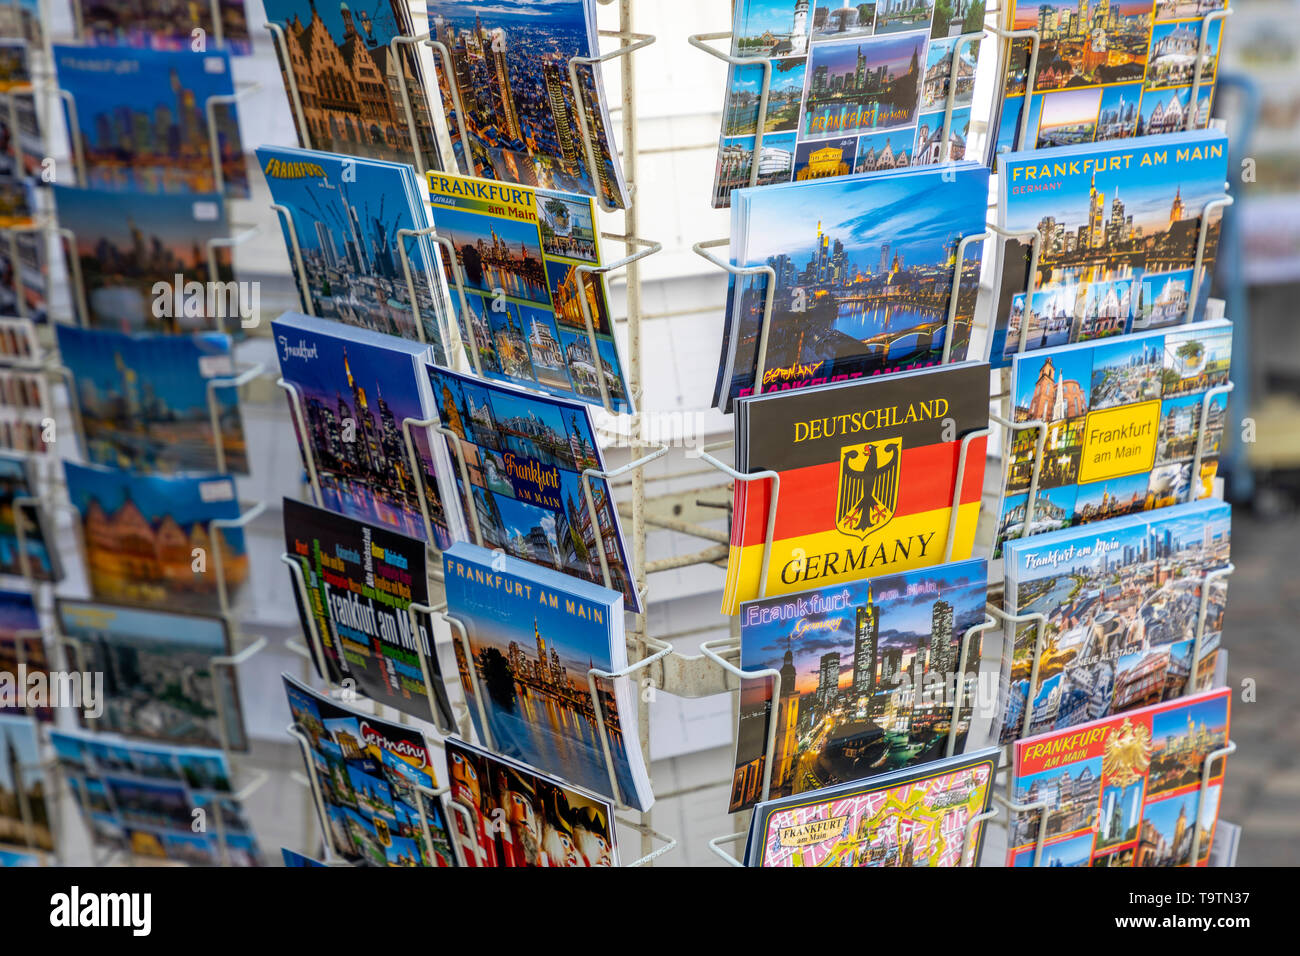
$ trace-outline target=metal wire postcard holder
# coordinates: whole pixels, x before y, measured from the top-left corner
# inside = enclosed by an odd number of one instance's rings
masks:
[[[24,846],[29,854],[34,856],[45,866],[51,856],[57,865],[65,865],[65,844],[60,803],[57,798],[61,791],[57,760],[51,759],[39,763],[29,764],[16,763],[13,768],[16,778],[13,783],[20,819],[25,832]],[[47,792],[47,823],[50,833],[51,850],[46,850],[37,845],[34,838],[35,821],[25,779],[30,775],[40,775]]]
[[[206,400],[209,412],[209,423],[212,431],[215,471],[221,475],[227,472],[226,464],[225,437],[220,421],[221,411],[216,392],[223,390],[233,390],[237,396],[240,389],[266,374],[265,366],[260,363],[254,363],[241,372],[229,377],[221,377],[209,379],[206,384]]]
[[[756,66],[762,74],[759,90],[759,107],[755,123],[754,143],[751,154],[748,186],[752,188],[758,185],[760,159],[769,103],[772,72],[771,59],[765,55],[753,56],[735,56],[721,51],[710,45],[709,41],[728,39],[732,37],[731,30],[687,36],[687,40],[690,45],[717,59],[736,67]],[[716,243],[705,243],[700,245],[713,245]]]
[[[588,102],[578,76],[578,65],[590,66],[594,82],[604,86],[599,66],[614,59],[628,56],[632,53],[653,44],[657,38],[652,35],[621,31],[597,30],[598,36],[618,38],[621,42],[619,47],[609,53],[586,57],[578,56],[571,57],[568,63],[570,86],[577,110],[579,132],[583,143],[588,172],[592,180],[594,197],[602,210],[608,213],[617,212],[622,208],[606,202],[604,192],[600,187],[600,171],[604,164],[594,141],[583,104]],[[459,114],[461,130],[465,129],[464,112]],[[599,104],[588,103],[594,115]],[[585,301],[585,295],[580,295],[580,301]],[[599,359],[598,353],[593,353],[595,360]],[[629,183],[629,193],[633,187]],[[597,363],[598,374],[601,369]]]
[[[1197,669],[1200,661],[1209,608],[1211,589],[1215,581],[1224,580],[1235,572],[1235,565],[1229,561],[1225,566],[1209,571],[1202,577],[1199,610],[1191,656],[1192,664],[1184,691],[1185,696],[1195,693],[1197,682]]]
[[[583,317],[585,329],[595,371],[602,406],[611,417],[621,413],[612,403],[601,357],[590,304],[586,293],[587,283],[593,282],[603,287],[605,275],[661,251],[663,243],[622,234],[602,232],[601,237],[632,246],[641,247],[638,251],[612,262],[601,265],[581,265],[574,267],[578,278],[578,300]],[[631,411],[633,402],[629,398],[623,411]],[[638,47],[627,47],[628,51]]]
[[[299,239],[291,210],[283,204],[272,202],[269,207],[275,211],[287,235],[296,283],[305,314],[312,316],[316,315],[313,299],[307,278]]]
[[[1029,320],[1032,314],[1033,298],[1037,290],[1037,275],[1042,243],[1041,234],[1036,230],[1028,230],[1021,232],[1005,229],[995,224],[986,222],[986,230],[1003,239],[1014,239],[1023,242],[1029,239],[1031,248],[1027,271],[1027,281],[1024,297],[1024,304],[1017,333],[1018,337],[1017,353],[1026,352],[1029,334]],[[991,361],[993,335],[989,333],[985,347],[985,362]],[[1002,264],[994,289],[1001,289],[1001,273],[1006,267],[1005,255],[998,255],[998,261]],[[1008,317],[1007,328],[1007,335],[1011,335],[1011,321]],[[997,326],[996,316],[993,324]]]
[[[432,241],[442,243],[442,239],[436,235],[436,228],[431,226],[420,229],[399,229],[397,233],[397,245],[409,298],[416,335],[420,344],[428,344],[412,266],[407,248],[407,239],[429,236]],[[456,322],[450,322],[442,309],[436,309],[435,319],[441,339],[445,344],[446,357],[449,364],[456,361],[455,357],[463,348]],[[430,280],[430,292],[435,302],[441,300],[439,283],[433,281],[434,264],[426,262],[426,278]],[[468,312],[462,278],[456,268],[455,280],[463,312]],[[446,240],[446,247],[451,248],[450,240]],[[445,275],[440,286],[445,287]],[[442,272],[439,261],[438,274]],[[297,241],[295,229],[293,241]],[[295,249],[295,256],[301,255]]]
[[[1035,450],[1028,493],[1025,504],[1025,515],[1021,524],[1026,530],[1032,527],[1047,436],[1047,423],[1041,419],[1034,419],[1023,422],[1014,422],[995,413],[990,412],[990,420],[1000,426],[1008,437],[1004,439],[1007,450],[1007,463],[1004,467],[1009,468],[1010,450],[1015,441],[1008,436],[1017,433],[1036,429]],[[995,534],[1000,534],[1002,529],[995,529]]]
[[[955,693],[945,749],[945,757],[952,757],[956,752],[959,722],[964,702],[967,669],[972,639],[977,635],[997,627],[997,621],[986,613],[984,621],[967,629],[961,638]]]
[[[1207,202],[1202,211],[1199,222],[1196,252],[1193,268],[1185,322],[1191,322],[1195,320],[1196,311],[1200,301],[1201,289],[1204,279],[1204,270],[1211,214],[1217,210],[1225,209],[1235,202],[1231,195],[1225,194],[1224,196]],[[1225,192],[1229,187],[1225,182]],[[1199,68],[1197,74],[1199,78]]]
[[[1047,628],[1048,622],[1045,614],[1038,612],[1013,615],[992,604],[986,604],[986,613],[1005,625],[1010,625],[1007,636],[1003,638],[1014,643],[1019,624],[1033,622],[1035,630],[1035,642],[1031,666],[1031,672],[1027,688],[1021,730],[1017,736],[1021,738],[1030,736],[1033,713],[1032,691],[1037,684],[1042,655],[1046,646]]]

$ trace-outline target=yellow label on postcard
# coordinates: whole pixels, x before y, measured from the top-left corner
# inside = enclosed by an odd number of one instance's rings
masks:
[[[1087,417],[1078,480],[1079,485],[1150,471],[1155,458],[1161,401],[1153,401],[1090,412]]]
[[[847,815],[841,815],[830,819],[809,821],[792,826],[780,828],[778,832],[780,845],[789,848],[812,845],[836,837],[844,831]]]

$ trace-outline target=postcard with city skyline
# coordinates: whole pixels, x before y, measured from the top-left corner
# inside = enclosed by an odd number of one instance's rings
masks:
[[[222,613],[212,564],[217,558],[213,549],[221,548],[225,585],[232,600],[245,583],[250,570],[243,529],[211,529],[213,519],[237,519],[241,512],[232,476],[172,476],[140,475],[117,469],[63,461],[70,503],[78,514],[87,574],[93,596],[106,601],[138,605],[155,605],[201,613]]]
[[[78,128],[68,135],[81,137],[88,179],[83,185],[101,189],[164,193],[216,192],[217,176],[211,149],[207,105],[212,96],[232,96],[235,91],[229,52],[217,50],[204,53],[116,48],[55,45],[53,49],[59,86],[75,100]],[[235,105],[219,104],[213,109],[225,197],[249,198],[249,186]]]
[[[731,55],[768,60],[770,71],[762,144],[755,150],[765,71],[761,63],[733,65],[729,72],[713,193],[714,207],[728,206],[733,189],[748,186],[757,160],[759,184],[802,181],[961,160],[966,157],[968,120],[959,114],[971,106],[985,7],[984,0],[885,0],[869,3],[827,0],[744,0],[734,5]],[[943,119],[951,90],[954,110],[948,140],[943,142]]]
[[[265,864],[245,810],[233,791],[230,764],[223,750],[136,743],[114,733],[77,731],[51,733],[52,748],[79,806],[93,844],[102,849],[128,853],[132,858],[162,860],[195,865],[261,866]],[[196,811],[202,811],[203,829],[195,829]]]
[[[988,189],[988,170],[972,162],[958,166],[738,191],[732,212],[732,262],[742,266],[770,266],[776,275],[762,389],[769,392],[934,365],[942,361],[954,278],[956,248],[962,237],[983,232]],[[738,281],[729,300],[729,320],[738,331],[728,337],[729,384],[724,400],[753,394],[768,277],[760,274]],[[980,253],[971,248],[962,262],[950,360],[959,362],[966,354],[978,285]]]
[[[439,482],[446,480],[437,450],[441,442],[430,443],[424,429],[411,427],[410,433],[422,474],[413,474],[403,427],[404,421],[430,419],[432,410],[422,367],[431,354],[427,345],[296,313],[286,313],[272,323],[282,377],[296,389],[302,422],[295,422],[300,448],[311,457],[324,507],[349,517],[424,540],[428,539],[420,495],[422,489],[435,544],[441,548],[462,537],[459,509],[443,507],[449,499]]]
[[[1188,688],[1206,689],[1214,677],[1226,594],[1226,582],[1204,594],[1206,574],[1228,566],[1230,558],[1230,508],[1219,501],[1198,501],[1090,526],[1009,542],[1005,550],[1008,614],[1045,614],[1044,648],[1035,671],[1033,657],[1038,636],[1033,623],[1009,627],[1002,668],[1010,675],[1000,713],[1000,742],[1007,743],[1022,735],[1026,704],[1032,708],[1028,734],[1041,734],[1183,695]],[[1198,627],[1203,631],[1198,655],[1193,663]],[[1203,600],[1207,608],[1203,628],[1199,617]]]
[[[418,729],[397,724],[345,707],[283,673],[282,677],[294,725],[307,739],[306,759],[322,804],[318,808],[323,836],[344,859],[380,866],[426,866],[449,867],[458,865],[440,800],[425,795],[437,787],[436,772],[427,742]]]
[[[287,51],[275,43],[291,115],[296,111],[290,93],[290,77],[296,84],[304,115],[294,118],[300,146],[307,147],[300,124],[305,123],[311,146],[321,150],[411,164],[418,148],[424,168],[440,168],[424,73],[412,43],[392,43],[396,37],[417,38],[408,5],[387,0],[365,0],[349,4],[343,0],[263,0],[266,19],[282,28]],[[415,130],[413,141],[398,74],[404,80]]]
[[[61,635],[79,642],[82,667],[104,675],[103,715],[92,721],[81,714],[82,727],[177,745],[225,748],[242,751],[247,748],[237,685],[232,669],[211,663],[211,659],[232,653],[226,623],[220,618],[59,598],[56,603],[56,618]],[[219,723],[224,715],[224,737]]]
[[[760,867],[904,867],[919,866],[948,867],[978,865],[985,827],[977,823],[968,836],[971,820],[986,811],[991,801],[999,750],[992,748],[930,762],[917,767],[897,770],[861,781],[764,802],[755,807],[747,844],[746,865]]]
[[[770,720],[777,723],[771,774],[770,797],[783,797],[857,780],[942,757],[946,753],[958,680],[970,692],[979,670],[979,649],[971,648],[964,671],[959,674],[962,637],[968,628],[983,622],[988,570],[984,559],[973,559],[741,604],[741,668],[780,671],[780,696],[773,714],[773,681],[766,678],[743,681],[730,812],[739,812],[762,800]],[[967,733],[973,693],[964,692],[954,752],[961,752]]]
[[[575,98],[569,72],[572,58],[600,56],[593,5],[587,0],[522,0],[509,6],[470,0],[431,0],[426,4],[432,35],[448,49],[465,116],[455,104],[445,62],[438,60],[438,89],[447,117],[456,162],[445,164],[478,178],[600,197],[605,206],[624,208],[629,199],[609,124],[601,67],[579,64],[577,72],[581,98]],[[583,137],[583,121],[598,167],[592,174]],[[465,157],[462,134],[468,138],[472,156]]]
[[[431,344],[436,362],[446,364],[443,325],[450,320],[451,305],[441,267],[426,237],[400,237],[401,230],[419,231],[429,226],[424,206],[410,165],[299,149],[262,147],[255,152],[275,203],[286,207],[293,223],[280,222],[304,311],[350,325]],[[417,330],[401,251],[404,243],[421,324]]]
[[[463,686],[480,739],[490,739],[481,726],[476,703],[480,689],[494,750],[620,803],[645,811],[654,801],[636,734],[635,703],[626,681],[597,680],[598,702],[588,686],[588,670],[615,672],[626,666],[622,594],[462,541],[445,552],[443,566],[449,614],[466,626],[472,658],[456,645]],[[603,746],[607,740],[619,791],[613,792]]]
[[[221,442],[226,473],[248,474],[249,465],[237,389],[213,389],[210,400],[216,406],[218,431],[214,436],[208,384],[236,375],[230,338],[221,332],[186,335],[130,335],[60,324],[56,332],[62,363],[72,371],[87,459],[93,463],[130,469],[139,473],[216,472],[218,467],[216,441]]]
[[[24,455],[0,452],[0,573],[28,577],[36,581],[57,581],[63,578],[63,568],[58,549],[50,547],[52,530],[46,508],[33,504],[15,504],[15,499],[33,497],[38,489],[35,482],[34,463]],[[18,530],[18,522],[22,522],[22,536]]]
[[[37,720],[33,717],[13,714],[0,714],[0,843],[16,849],[49,852],[54,851],[54,838],[46,774],[42,768]]]
[[[1021,428],[1009,440],[994,551],[997,558],[1006,541],[1206,497],[1218,467],[1218,446],[1226,413],[1226,402],[1204,400],[1206,392],[1227,382],[1231,359],[1231,325],[1224,320],[1211,320],[1160,332],[1135,333],[1118,338],[1017,354],[1012,363],[1011,392],[1015,422],[1043,421],[1048,429],[1041,463],[1035,464],[1038,427]],[[1193,475],[1202,420],[1206,429],[1199,474]],[[1030,517],[1027,497],[1037,469],[1038,491]]]
[[[485,382],[430,365],[427,370],[440,423],[458,437],[445,441],[472,536],[476,523],[482,537],[478,544],[595,584],[603,584],[607,566],[611,588],[621,593],[629,611],[640,613],[641,604],[636,594],[617,511],[607,480],[591,478],[591,502],[584,493],[583,470],[605,468],[587,405],[523,392],[517,388]],[[463,456],[471,487],[465,490],[456,450]],[[591,504],[599,520],[593,530]]]
[[[1223,198],[1227,163],[1227,135],[1216,131],[1190,131],[1144,141],[1142,146],[1124,143],[1056,150],[1046,159],[1038,152],[1002,155],[1003,184],[998,224],[1011,232],[1037,232],[1041,241],[1033,298],[1026,323],[1024,287],[1003,289],[1001,301],[1011,300],[1011,315],[999,317],[991,351],[998,365],[1009,362],[1020,348],[1021,328],[1028,328],[1025,351],[1180,324],[1195,319],[1188,311],[1194,295],[1204,298],[1194,287],[1213,271],[1221,218],[1211,212],[1206,239],[1205,267],[1200,277],[1192,276],[1204,212],[1210,202]],[[1013,262],[1029,256],[1029,242],[1008,242],[1004,256]],[[1022,283],[1021,270],[1012,268],[1004,282]]]
[[[42,674],[49,680],[49,659],[46,651],[41,622],[30,592],[0,590],[0,674],[20,675],[20,665],[25,666],[27,674]],[[43,722],[54,721],[54,709],[49,706],[27,707],[23,700],[4,695],[0,702],[0,713],[30,714]],[[16,682],[16,688],[27,688],[25,678],[19,677]]]
[[[1228,744],[1231,689],[1220,688],[1016,742],[1014,756],[1014,799],[1019,806],[1047,803],[1047,809],[1011,813],[1006,866],[1033,866],[1040,825],[1048,830],[1040,866],[1206,866],[1216,830],[1220,792],[1225,778],[1225,759],[1221,755],[1210,762],[1210,755]],[[1208,787],[1200,788],[1208,762]]]
[[[194,3],[189,0],[74,0],[78,7],[84,43],[94,46],[125,47],[161,50],[193,50],[194,30],[202,31],[204,44],[213,49],[226,49],[233,55],[250,55],[252,51],[244,0],[220,0],[216,3]],[[221,41],[218,45],[212,14],[214,5],[220,10]]]
[[[417,634],[413,633],[409,604],[425,605],[429,602],[425,544],[421,539],[349,519],[313,505],[287,498],[283,500],[285,553],[299,561],[307,593],[303,596],[292,579],[305,639],[310,639],[309,608],[321,646],[313,649],[313,660],[331,685],[342,684],[371,699],[445,728],[454,722],[427,616],[416,617]],[[416,640],[426,657],[422,666]]]
[[[455,264],[439,249],[447,275],[461,275],[470,315],[464,315],[459,296],[455,299],[461,334],[471,365],[476,358],[484,376],[599,405],[603,403],[599,376],[603,376],[610,407],[615,413],[633,411],[613,332],[613,319],[602,275],[579,271],[602,263],[593,201],[589,197],[522,187],[488,186],[460,177],[430,172],[431,218],[439,236],[449,240],[457,253]]]
[[[227,237],[229,229],[224,200],[219,193],[156,194],[130,190],[85,189],[55,183],[53,189],[61,227],[69,229],[75,238],[65,251],[78,256],[88,313],[81,325],[125,333],[142,331],[174,333],[215,330],[236,332],[241,326],[241,306],[246,311],[252,305],[235,282],[228,248],[216,247],[209,258],[210,241]],[[217,274],[210,275],[210,261],[215,261]],[[159,295],[158,284],[163,283],[168,291]]]
[[[1029,38],[1014,38],[1007,61],[1003,94],[989,144],[989,161],[1002,161],[1005,151],[1043,149],[1153,135],[1207,126],[1215,83],[1222,22],[1210,23],[1203,54],[1199,50],[1204,15],[1224,7],[1222,0],[1102,0],[1089,5],[1088,0],[1013,0],[1009,16],[1014,30],[1037,30],[1040,39],[1026,139],[1021,143],[1020,131],[1031,48]],[[1187,116],[1198,59],[1202,86],[1194,117]]]
[[[619,865],[612,805],[607,801],[509,759],[451,737],[445,742],[451,798],[468,811],[473,830],[459,813],[455,819],[456,834],[469,867],[610,867]]]

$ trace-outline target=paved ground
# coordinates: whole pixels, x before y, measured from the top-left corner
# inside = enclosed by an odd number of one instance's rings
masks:
[[[1231,734],[1239,749],[1229,761],[1221,816],[1244,827],[1238,865],[1300,865],[1300,586],[1300,518],[1291,515],[1260,522],[1238,506],[1234,511],[1232,554],[1237,569],[1230,586],[1223,645],[1229,650],[1229,682],[1236,690],[1233,702]],[[1243,701],[1244,681],[1255,681],[1255,703]]]

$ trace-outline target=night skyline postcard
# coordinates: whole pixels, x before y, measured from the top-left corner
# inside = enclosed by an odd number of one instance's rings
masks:
[[[952,717],[951,684],[956,684],[963,633],[983,620],[987,586],[986,561],[973,559],[781,597],[748,602],[741,606],[741,667],[747,670],[774,669],[782,673],[781,697],[775,718],[772,713],[772,682],[765,679],[743,681],[731,811],[747,808],[760,797],[768,720],[778,720],[771,795],[783,796],[868,776],[942,756]],[[978,668],[978,656],[969,658],[962,681],[967,681]],[[958,728],[958,748],[965,733],[965,712]]]
[[[78,131],[83,143],[90,187],[114,190],[126,188],[149,192],[209,192],[216,189],[216,172],[213,168],[206,105],[212,96],[231,96],[235,92],[229,52],[213,51],[197,55],[189,50],[166,51],[56,45],[53,49],[59,86],[75,99]],[[235,106],[215,108],[222,172],[227,197],[248,198],[249,188]]]
[[[405,419],[426,419],[429,413],[419,371],[430,351],[426,345],[318,318],[288,312],[272,323],[281,373],[297,389],[304,422],[299,423],[299,445],[308,444],[319,478],[323,506],[352,518],[388,527],[422,540],[426,537],[416,481],[411,472],[403,428]],[[422,480],[436,536],[448,533],[434,461],[422,428],[410,429],[423,471]]]
[[[87,443],[86,456],[93,463],[147,472],[217,471],[217,460],[209,400],[209,382],[235,375],[230,337],[220,332],[189,335],[133,335],[61,325],[57,328],[60,356],[77,381],[75,390]],[[219,434],[228,473],[248,474],[247,448],[236,389],[215,389],[211,395],[218,411]]]
[[[562,575],[508,555],[503,557],[463,541],[444,553],[444,569],[449,613],[465,624],[469,635],[472,662],[457,648],[464,688],[477,726],[476,683],[468,679],[468,665],[475,667],[495,750],[600,794],[613,798],[598,728],[598,713],[603,715],[623,799],[630,802],[646,772],[625,738],[633,731],[620,711],[613,682],[598,681],[602,710],[597,712],[586,678],[591,668],[610,671],[622,668],[622,596],[616,592]]]
[[[587,123],[600,168],[593,178],[581,140],[567,64],[574,56],[597,56],[594,22],[590,23],[584,0],[522,0],[508,5],[477,0],[430,0],[426,7],[431,33],[449,48],[467,116],[461,117],[454,107],[444,69],[436,69],[439,91],[446,107],[454,150],[465,169],[460,127],[463,122],[472,148],[470,176],[593,195],[600,193],[606,202],[621,208],[626,204],[619,166],[607,128],[601,74],[589,68],[579,69],[579,84],[591,102]]]

